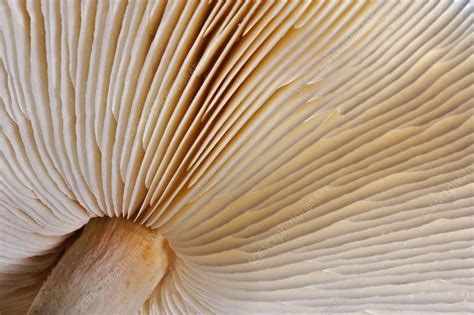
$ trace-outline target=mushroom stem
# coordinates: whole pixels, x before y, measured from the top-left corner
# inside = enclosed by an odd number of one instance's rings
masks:
[[[169,249],[164,238],[151,230],[123,219],[113,218],[99,218],[90,220],[80,236],[65,253],[42,286],[27,314],[134,314],[138,311],[166,273],[169,261]]]

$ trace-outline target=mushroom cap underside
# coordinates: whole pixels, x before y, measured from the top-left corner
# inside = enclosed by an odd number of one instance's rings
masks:
[[[3,1],[0,7],[0,116],[1,124],[0,241],[0,313],[9,314],[25,312],[71,236],[93,217],[122,217],[161,232],[176,255],[174,266],[140,310],[143,314],[311,313],[400,313],[467,312],[473,311],[473,88],[472,1],[222,1],[11,1]]]

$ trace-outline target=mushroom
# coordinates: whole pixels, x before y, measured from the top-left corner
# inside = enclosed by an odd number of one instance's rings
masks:
[[[468,312],[473,310],[473,118],[473,2],[466,1],[134,1],[2,0],[0,7],[0,108],[1,132],[0,231],[0,310],[1,314],[227,314],[429,313]]]

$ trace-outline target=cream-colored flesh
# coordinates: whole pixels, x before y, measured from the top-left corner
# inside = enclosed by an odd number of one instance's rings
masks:
[[[79,237],[65,253],[42,286],[27,314],[133,314],[137,312],[166,273],[169,260],[168,249],[164,238],[151,230],[122,219],[99,218],[91,220]]]

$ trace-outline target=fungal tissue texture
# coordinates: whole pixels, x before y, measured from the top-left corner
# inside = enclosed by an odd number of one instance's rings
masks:
[[[122,218],[162,234],[174,256],[173,264],[140,309],[139,314],[468,314],[474,313],[474,134],[474,91],[473,2],[465,0],[309,1],[0,0],[0,314],[25,314],[47,276],[79,230],[94,218]]]

